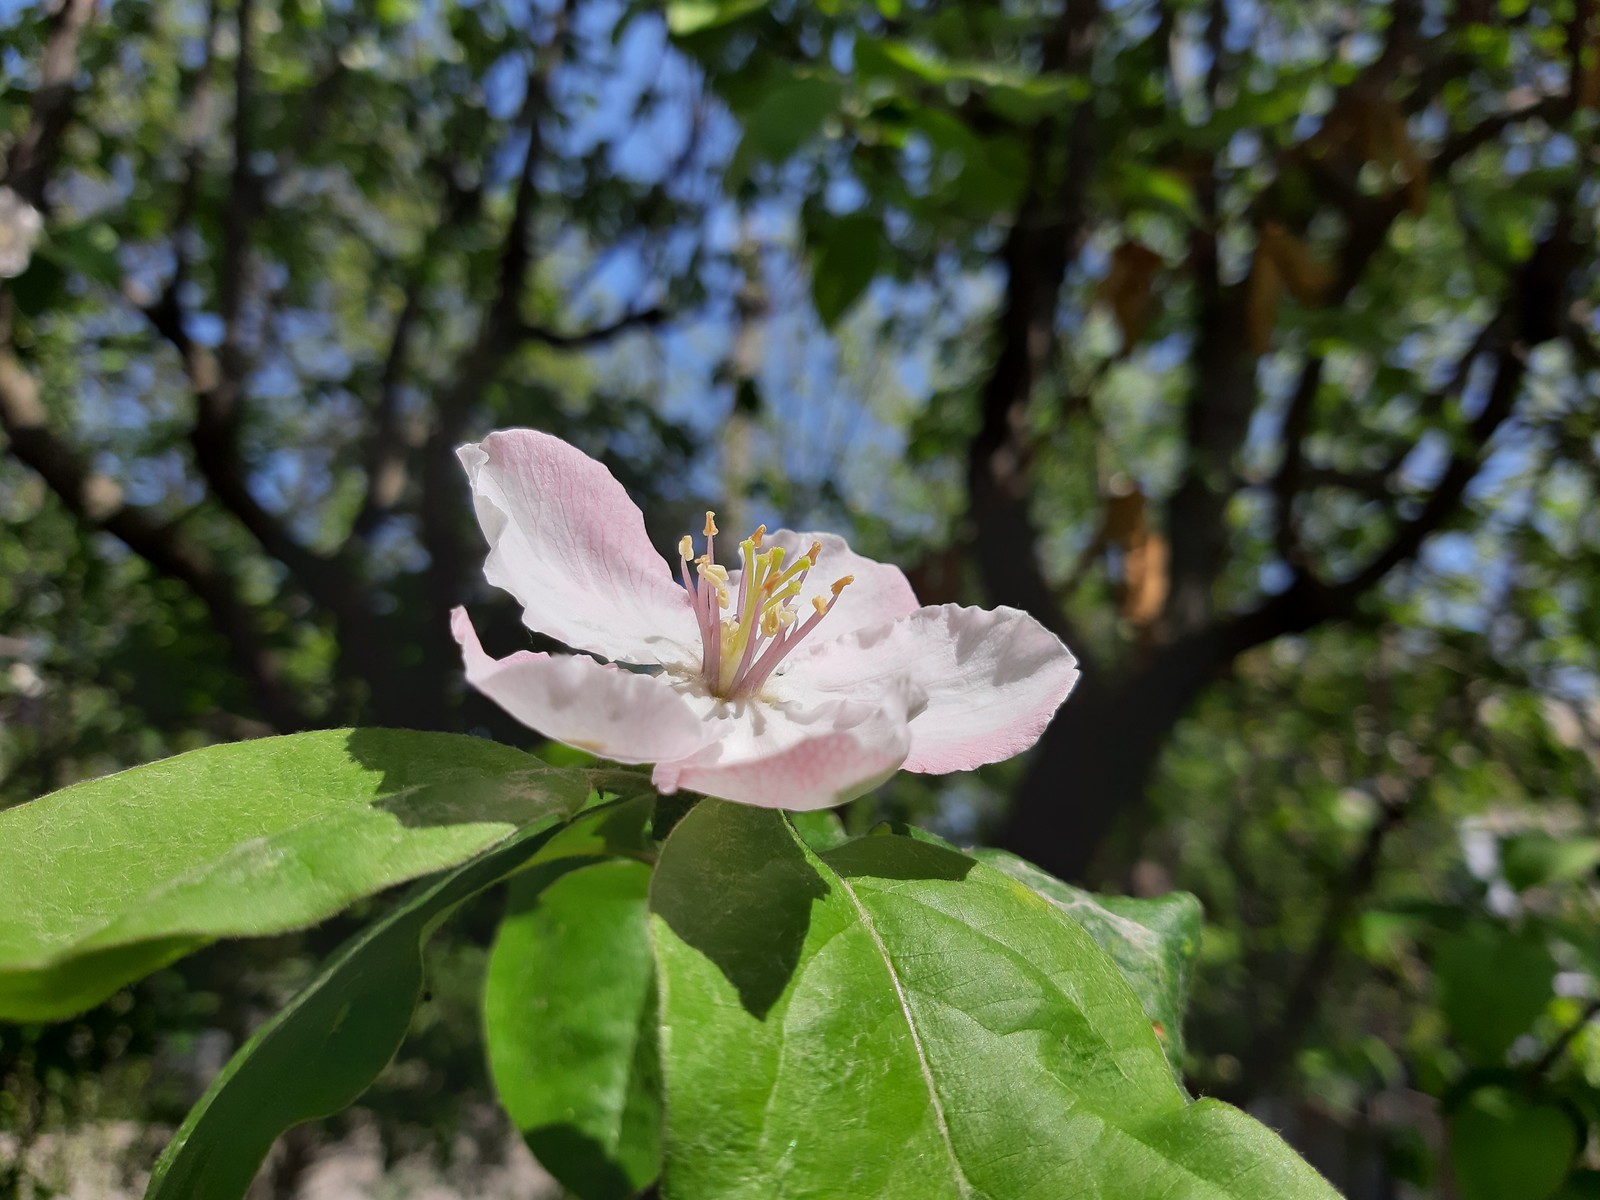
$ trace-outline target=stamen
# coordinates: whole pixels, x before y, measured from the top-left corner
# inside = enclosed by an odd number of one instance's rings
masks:
[[[719,626],[720,590],[709,586],[702,588],[703,598],[700,617],[703,650],[702,661],[702,676],[708,679],[716,678],[720,668],[721,639]]]
[[[829,597],[817,596],[812,599],[814,613],[803,623],[788,627],[794,622],[794,612],[788,609],[778,610],[790,617],[788,621],[777,618],[784,628],[782,635],[773,638],[753,664],[747,667],[742,666],[726,696],[745,696],[757,692],[789,653],[815,628],[837,602],[844,589],[855,581],[853,576],[844,576],[832,584]]]
[[[786,601],[798,595],[800,588],[800,580],[794,580],[778,591],[769,594],[763,603],[762,607],[764,611],[782,607]]]
[[[776,587],[786,584],[798,575],[802,576],[816,561],[808,556],[802,556],[773,580],[771,586]]]
[[[704,528],[705,552],[695,557],[693,538],[685,535],[679,543],[681,573],[701,631],[703,646],[702,673],[713,694],[726,698],[753,694],[765,683],[776,667],[830,610],[854,577],[844,575],[832,584],[828,594],[811,598],[813,613],[802,622],[795,608],[805,582],[821,556],[822,542],[813,541],[805,553],[789,561],[785,546],[762,548],[767,531],[763,524],[738,546],[743,564],[737,597],[731,596],[731,572],[714,559],[715,514],[707,509]],[[733,608],[725,618],[721,610]]]
[[[767,566],[764,587],[769,590],[782,580],[779,575],[785,556],[785,552],[782,547],[775,546],[766,553]]]

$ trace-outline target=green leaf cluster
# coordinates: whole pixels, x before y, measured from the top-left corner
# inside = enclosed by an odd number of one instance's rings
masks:
[[[550,768],[513,749],[454,736],[351,729],[218,746],[82,784],[0,814],[0,873],[15,899],[0,930],[0,1019],[67,1017],[212,938],[266,935],[320,921],[356,901],[410,881],[409,890],[355,936],[237,1051],[175,1134],[152,1174],[148,1197],[213,1200],[242,1196],[280,1133],[348,1106],[369,1086],[401,1043],[422,991],[423,945],[456,909],[489,887],[508,884],[483,995],[483,1032],[495,1085],[508,1115],[543,1164],[577,1197],[623,1199],[660,1180],[665,1196],[1028,1196],[1054,1194],[1066,1180],[1112,1195],[1175,1193],[1249,1200],[1334,1193],[1272,1133],[1233,1107],[1189,1098],[1171,1070],[1199,913],[1190,897],[1116,901],[1071,889],[1008,855],[968,855],[930,838],[882,831],[851,839],[833,822],[806,818],[804,835],[783,813],[703,800],[672,821],[632,773]]]

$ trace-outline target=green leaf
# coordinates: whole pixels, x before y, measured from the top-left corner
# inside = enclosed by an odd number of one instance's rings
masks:
[[[80,273],[107,286],[118,286],[122,277],[122,270],[117,255],[118,239],[114,230],[102,221],[52,230],[50,238],[40,249],[40,253],[47,255],[66,270]]]
[[[685,818],[666,842],[651,890],[652,930],[660,979],[666,1119],[665,1195],[700,1200],[739,1196],[907,1198],[1058,1196],[1064,1179],[1085,1196],[1179,1195],[1289,1200],[1335,1194],[1272,1133],[1228,1105],[1190,1102],[1176,1083],[1143,1009],[1118,970],[1080,926],[1030,887],[944,847],[896,836],[871,836],[815,856],[776,813],[707,800]]]
[[[1183,1058],[1183,1022],[1193,964],[1199,948],[1203,914],[1199,900],[1184,892],[1147,899],[1097,895],[1062,882],[1022,859],[1003,851],[986,849],[973,851],[971,856],[1039,892],[1079,924],[1112,959],[1139,998],[1175,1070],[1181,1073]]]
[[[1556,1194],[1559,1200],[1600,1200],[1600,1171],[1588,1170],[1580,1170],[1571,1173],[1560,1190]]]
[[[526,894],[593,860],[592,852],[604,843],[604,826],[634,803],[598,809],[559,832],[551,821],[519,832],[435,881],[419,884],[412,896],[343,947],[318,975],[236,1053],[186,1119],[156,1165],[145,1200],[234,1200],[243,1195],[276,1137],[294,1125],[339,1111],[358,1098],[387,1063],[404,1038],[422,988],[422,944],[460,903],[516,871],[528,870],[520,884]]]
[[[765,7],[765,0],[674,0],[666,6],[667,25],[671,34],[678,37],[686,37],[730,23]]]
[[[1528,1030],[1551,999],[1556,965],[1547,946],[1538,937],[1478,926],[1453,935],[1439,944],[1434,963],[1439,1006],[1455,1037],[1481,1061],[1498,1064],[1513,1041]]]
[[[587,1200],[626,1199],[653,1182],[660,1170],[660,1109],[654,973],[647,932],[646,905],[651,869],[641,862],[615,861],[587,867],[543,888],[537,875],[516,880],[491,956],[485,994],[486,1039],[493,1078],[503,1106],[542,1165],[569,1191]]]
[[[867,213],[856,213],[828,222],[813,239],[814,256],[812,276],[814,302],[818,317],[830,329],[868,287],[878,270],[884,247],[883,231],[877,219]]]
[[[1119,164],[1115,172],[1113,187],[1120,207],[1166,209],[1180,216],[1192,225],[1201,225],[1205,219],[1192,186],[1180,175],[1168,169],[1148,167],[1131,161]]]
[[[742,113],[744,134],[728,172],[734,181],[743,178],[756,161],[782,162],[798,151],[820,128],[827,118],[837,112],[842,94],[841,85],[831,80],[806,76],[784,80],[766,88],[747,112]]]
[[[901,40],[861,37],[855,48],[856,64],[865,76],[897,75],[937,87],[960,83],[982,88],[999,114],[1009,120],[1027,122],[1056,111],[1072,100],[1080,100],[1089,94],[1086,82],[1059,74],[1041,75],[1034,71],[977,60],[961,61],[945,59]]]
[[[1558,838],[1542,832],[1534,832],[1509,837],[1501,845],[1501,863],[1507,882],[1518,890],[1555,882],[1566,882],[1579,879],[1591,873],[1600,862],[1600,839],[1581,837]]]
[[[815,852],[820,853],[840,845],[850,840],[838,811],[831,809],[819,809],[801,812],[791,812],[787,814],[790,823],[802,841]]]
[[[1450,1118],[1450,1151],[1459,1195],[1466,1200],[1547,1200],[1563,1183],[1580,1144],[1572,1117],[1563,1108],[1531,1101],[1507,1089],[1496,1087],[1477,1090]]]
[[[88,1008],[123,985],[218,937],[261,935],[309,926],[365,896],[464,861],[519,829],[564,822],[584,807],[594,785],[632,786],[623,772],[554,771],[515,749],[463,736],[380,730],[318,732],[215,746],[77,785],[0,813],[0,869],[10,910],[0,926],[0,1020],[56,1019]]]

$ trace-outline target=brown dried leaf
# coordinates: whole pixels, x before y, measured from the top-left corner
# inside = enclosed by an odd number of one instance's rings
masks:
[[[1245,324],[1246,342],[1252,353],[1259,356],[1268,352],[1284,287],[1283,275],[1272,256],[1258,247],[1246,285],[1245,308]]]
[[[1122,616],[1136,627],[1147,627],[1158,619],[1164,607],[1169,584],[1169,547],[1165,537],[1157,533],[1148,532],[1128,547],[1125,557],[1125,583],[1121,609]]]
[[[1324,263],[1314,256],[1308,247],[1279,222],[1269,220],[1263,223],[1259,236],[1259,253],[1269,257],[1282,281],[1296,301],[1308,308],[1318,307],[1325,303],[1334,283],[1333,271]]]
[[[1143,536],[1147,528],[1145,497],[1135,484],[1115,489],[1106,498],[1106,509],[1104,521],[1104,538],[1110,544],[1125,550],[1136,538]]]
[[[1125,240],[1113,252],[1107,273],[1097,289],[1096,299],[1109,305],[1122,335],[1124,353],[1137,342],[1147,327],[1154,311],[1152,284],[1162,264],[1160,254],[1137,242]]]

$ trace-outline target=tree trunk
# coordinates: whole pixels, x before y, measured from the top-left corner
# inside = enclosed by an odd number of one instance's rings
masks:
[[[1091,674],[1083,678],[1047,730],[1018,789],[1000,844],[1062,879],[1082,883],[1119,819],[1141,807],[1161,753],[1174,727],[1237,651],[1221,629],[1215,628],[1172,644],[1123,678],[1104,679]]]

